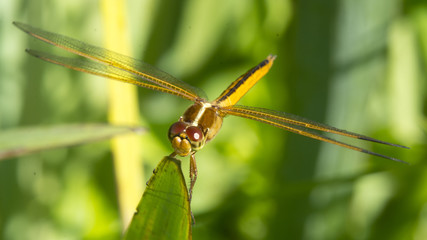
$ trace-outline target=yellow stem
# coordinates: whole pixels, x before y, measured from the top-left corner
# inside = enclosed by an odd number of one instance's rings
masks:
[[[112,150],[113,154],[119,206],[123,229],[126,229],[130,221],[141,196],[143,191],[143,186],[142,182],[143,176],[141,158],[140,137],[135,135],[127,135],[129,136],[118,137],[112,140]],[[103,20],[105,27],[105,47],[112,50],[126,55],[130,55],[129,37],[125,12],[125,1],[115,0],[102,0],[101,4],[103,15]],[[138,109],[138,102],[136,86],[113,81],[109,81],[109,123],[117,125],[140,125],[140,120]]]

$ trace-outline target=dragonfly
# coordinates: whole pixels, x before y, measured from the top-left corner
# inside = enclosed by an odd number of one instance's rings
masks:
[[[197,177],[197,167],[195,155],[204,145],[215,137],[221,128],[224,117],[230,115],[258,121],[291,132],[353,150],[402,163],[407,162],[384,155],[325,136],[320,132],[325,132],[386,145],[408,149],[408,147],[387,142],[306,119],[292,114],[263,108],[237,105],[236,104],[271,68],[276,56],[270,55],[257,65],[239,77],[217,98],[213,101],[208,101],[203,91],[184,82],[142,61],[99,47],[94,46],[69,37],[39,29],[23,23],[13,22],[15,26],[30,35],[40,40],[84,58],[69,58],[29,49],[25,52],[37,58],[75,70],[92,74],[136,85],[142,87],[174,95],[193,102],[191,106],[187,109],[177,122],[173,123],[169,129],[168,134],[173,150],[170,156],[174,157],[178,155],[183,157],[190,156],[190,175],[189,200],[191,201],[192,193]]]

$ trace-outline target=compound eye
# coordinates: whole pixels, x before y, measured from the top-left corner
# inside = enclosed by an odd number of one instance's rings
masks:
[[[187,128],[186,131],[188,138],[193,142],[198,142],[202,140],[203,138],[203,134],[200,128],[195,126],[191,126]]]
[[[173,124],[172,125],[169,130],[169,136],[172,137],[178,135],[183,132],[184,132],[187,126],[187,124],[183,122],[176,122]]]

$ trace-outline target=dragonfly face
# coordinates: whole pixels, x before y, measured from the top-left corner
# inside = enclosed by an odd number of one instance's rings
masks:
[[[218,107],[214,106],[210,103],[198,101],[187,109],[181,118],[170,127],[168,136],[176,153],[181,156],[186,156],[194,153],[204,147],[204,144],[215,137],[222,125],[223,118]]]
[[[146,63],[99,47],[93,46],[71,38],[54,33],[49,32],[21,23],[14,22],[15,26],[34,37],[70,52],[83,57],[83,59],[67,58],[33,50],[25,50],[30,54],[43,60],[76,70],[116,80],[133,84],[150,89],[171,94],[195,102],[186,111],[179,120],[170,127],[168,135],[174,149],[172,156],[178,155],[183,156],[190,155],[190,185],[189,194],[191,199],[192,190],[197,177],[197,168],[194,154],[204,146],[206,142],[214,138],[221,127],[223,119],[226,115],[232,115],[262,122],[281,129],[357,151],[399,162],[405,162],[398,159],[380,154],[327,137],[319,133],[320,131],[392,146],[406,148],[405,146],[390,143],[359,134],[336,128],[287,113],[261,108],[234,105],[270,70],[276,56],[270,55],[260,63],[238,78],[213,102],[207,102],[203,97],[203,92]]]

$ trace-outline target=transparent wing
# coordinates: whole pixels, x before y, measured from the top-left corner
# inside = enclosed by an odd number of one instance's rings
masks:
[[[310,130],[309,129],[332,133],[358,139],[379,143],[396,147],[407,148],[408,147],[379,140],[359,134],[340,129],[305,119],[301,117],[286,113],[267,109],[243,106],[231,106],[220,109],[225,114],[233,115],[258,121],[295,133],[315,139],[330,143],[350,149],[361,152],[377,156],[399,162],[406,163],[404,161],[391,157],[380,154],[358,147],[324,136],[319,133]]]
[[[144,87],[168,93],[193,101],[201,98],[205,98],[204,92],[148,64],[130,57],[98,47],[64,36],[58,34],[45,31],[22,23],[14,22],[13,24],[23,31],[36,38],[75,54],[82,56],[88,60],[74,60],[45,53],[29,50],[29,53],[44,60],[51,62],[76,70],[90,73],[118,80],[135,84]]]
[[[29,54],[46,61],[60,65],[74,70],[88,73],[93,74],[98,76],[110,78],[116,80],[133,84],[150,89],[177,95],[176,92],[168,88],[166,88],[147,82],[143,81],[139,81],[140,76],[135,74],[131,72],[124,71],[120,69],[113,66],[109,66],[101,63],[92,61],[87,59],[77,58],[70,58],[53,55],[48,53],[31,50],[26,50]]]

